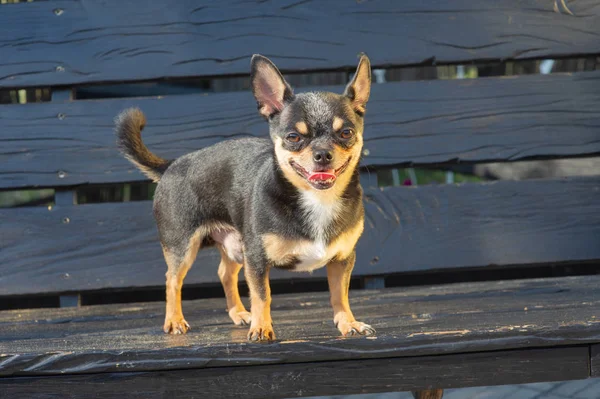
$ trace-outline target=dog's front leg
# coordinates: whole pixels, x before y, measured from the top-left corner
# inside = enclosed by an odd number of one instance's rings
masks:
[[[371,326],[361,322],[356,321],[351,311],[348,298],[351,275],[354,265],[356,256],[354,251],[348,258],[342,261],[332,261],[327,266],[327,274],[330,293],[331,304],[333,308],[334,316],[334,322],[339,331],[345,336],[360,334],[361,335],[370,335],[375,334],[375,330]]]
[[[245,277],[250,291],[251,309],[251,325],[248,334],[248,340],[253,341],[270,341],[275,339],[275,335],[273,329],[271,315],[271,292],[269,282],[269,267],[264,264],[260,265],[247,260],[244,267]]]

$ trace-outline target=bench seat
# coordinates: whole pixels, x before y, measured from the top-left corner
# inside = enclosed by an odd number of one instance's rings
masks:
[[[580,379],[600,375],[600,276],[484,282],[378,290],[351,291],[352,308],[357,318],[371,323],[377,330],[377,337],[341,339],[332,324],[327,292],[274,296],[273,315],[278,342],[271,344],[251,344],[246,342],[246,329],[230,324],[221,298],[207,299],[184,302],[184,312],[193,329],[185,337],[162,334],[163,303],[157,302],[55,309],[0,311],[0,392],[30,394],[50,391],[85,397],[94,392],[98,397],[122,390],[129,392],[128,397],[162,397],[169,392],[184,395],[202,390],[207,396],[232,397],[243,393],[248,398],[286,397],[364,392],[375,392]]]
[[[413,390],[418,399],[441,399],[443,388],[574,380],[600,376],[600,178],[592,167],[561,179],[556,171],[531,180],[436,185],[416,174],[436,175],[447,183],[490,163],[521,171],[531,165],[520,161],[550,162],[600,156],[600,9],[596,0],[556,1],[520,0],[440,1],[282,1],[161,2],[45,1],[1,0],[0,26],[4,27],[0,57],[0,198],[15,207],[0,209],[0,309],[18,309],[0,311],[0,398],[230,398],[281,398]],[[247,83],[252,53],[266,54],[277,64],[296,91],[320,90],[343,91],[362,51],[372,59],[374,82],[371,94],[361,162],[361,181],[365,190],[365,232],[359,242],[353,280],[351,298],[354,315],[377,328],[378,336],[343,339],[333,325],[327,292],[274,296],[273,315],[278,342],[252,345],[246,341],[246,329],[231,325],[223,297],[185,302],[184,312],[193,329],[187,336],[163,335],[164,302],[116,304],[124,298],[144,301],[164,286],[165,265],[152,216],[152,184],[116,150],[112,119],[125,108],[139,106],[149,118],[143,141],[155,152],[168,159],[235,137],[268,137],[267,125],[260,118]],[[187,277],[184,291],[208,298],[219,288],[217,250],[202,251]],[[295,285],[294,292],[326,289],[325,268],[311,274],[272,273],[274,292]],[[411,187],[403,186],[398,167],[406,167]],[[439,285],[434,283],[482,279],[488,282]],[[550,275],[572,276],[553,279],[509,280]],[[31,306],[60,306],[60,309],[23,309]]]

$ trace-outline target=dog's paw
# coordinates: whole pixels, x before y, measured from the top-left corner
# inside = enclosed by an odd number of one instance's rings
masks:
[[[229,312],[229,315],[235,325],[239,326],[243,326],[250,325],[251,323],[251,313],[245,310],[240,311],[236,308],[232,308]]]
[[[256,342],[261,341],[271,341],[275,340],[275,335],[272,326],[268,325],[261,325],[263,326],[250,327],[248,334],[248,340]]]
[[[167,318],[164,324],[163,331],[168,334],[178,335],[181,334],[185,334],[191,329],[189,324],[185,320],[182,315],[178,317]]]
[[[337,325],[338,330],[343,334],[341,335],[348,337],[348,336],[361,335],[370,336],[376,333],[375,329],[369,325],[358,321],[352,322],[339,322]]]

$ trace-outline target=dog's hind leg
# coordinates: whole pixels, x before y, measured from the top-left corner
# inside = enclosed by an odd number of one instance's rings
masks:
[[[238,275],[242,267],[242,264],[236,262],[229,257],[225,249],[221,245],[217,245],[221,254],[221,261],[218,270],[218,274],[225,293],[227,305],[227,310],[230,317],[236,325],[250,325],[251,316],[244,306],[239,295],[238,284]]]
[[[202,238],[198,229],[190,238],[187,246],[181,249],[175,248],[168,248],[163,245],[163,252],[168,266],[168,270],[166,274],[166,315],[163,329],[165,333],[176,334],[184,334],[191,328],[183,316],[181,301],[181,292],[185,276],[191,267],[195,259],[201,243]]]

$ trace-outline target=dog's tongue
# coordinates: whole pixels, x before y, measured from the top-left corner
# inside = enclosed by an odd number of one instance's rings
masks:
[[[309,176],[308,180],[311,181],[322,181],[335,180],[336,178],[335,174],[330,172],[314,172]]]

